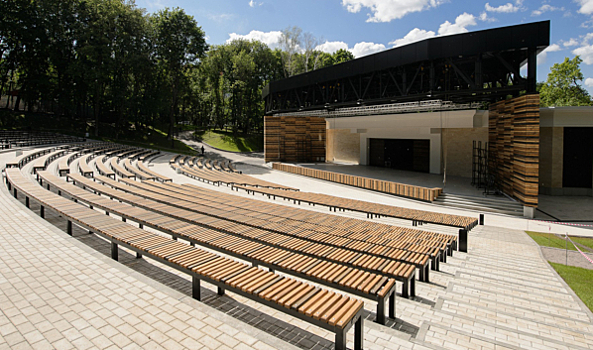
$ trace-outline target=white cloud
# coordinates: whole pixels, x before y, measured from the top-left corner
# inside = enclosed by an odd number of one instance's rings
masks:
[[[207,14],[208,18],[214,21],[221,22],[228,20],[234,17],[234,15],[232,14],[222,13],[224,14]]]
[[[593,45],[585,45],[580,47],[573,50],[572,53],[576,55],[579,55],[585,64],[589,65],[593,64]]]
[[[488,2],[485,5],[485,10],[489,12],[506,13],[512,13],[516,12],[520,10],[520,5],[515,5],[511,3],[507,3],[507,4],[496,7],[491,6]]]
[[[438,31],[439,35],[449,35],[463,33],[468,32],[467,26],[473,26],[477,25],[475,16],[467,13],[463,13],[455,19],[455,23],[451,24],[449,21],[445,21],[445,22],[441,24]]]
[[[415,28],[412,30],[401,39],[397,39],[389,43],[389,45],[393,45],[395,47],[406,45],[415,42],[436,36],[434,31],[428,31],[417,28]]]
[[[488,17],[488,15],[486,11],[482,12],[478,18],[482,21],[485,22],[494,22],[498,20],[496,18]]]
[[[245,35],[242,35],[234,33],[229,33],[229,39],[227,39],[226,44],[234,40],[241,39],[251,41],[255,40],[260,41],[268,45],[269,47],[274,48],[278,45],[282,32],[278,31],[262,32],[263,31],[252,30],[251,32]]]
[[[593,78],[586,78],[584,84],[589,87],[593,87]]]
[[[581,6],[578,11],[579,13],[589,15],[593,13],[593,0],[576,0],[577,3]]]
[[[253,8],[254,7],[258,6],[262,6],[263,4],[263,2],[259,2],[259,3],[253,0],[250,0],[249,2],[249,6]]]
[[[568,41],[563,42],[563,46],[568,47],[574,46],[578,45],[578,41],[576,39],[572,38]]]
[[[367,22],[389,22],[395,19],[400,19],[409,13],[422,11],[441,4],[443,0],[342,0],[342,5],[346,7],[349,12],[353,13],[357,13],[361,11],[363,7],[369,9]]]
[[[553,44],[547,47],[547,48],[537,55],[537,64],[539,65],[544,64],[547,60],[547,54],[550,52],[555,52],[560,51],[563,49],[557,44]]]
[[[560,11],[564,11],[565,10],[564,7],[560,7],[560,8],[552,6],[548,4],[543,4],[539,9],[532,11],[532,16],[538,16],[546,12]]]
[[[348,46],[345,42],[339,41],[335,41],[331,42],[327,41],[326,42],[322,44],[317,46],[315,49],[316,50],[332,54],[340,49],[348,50]]]
[[[385,45],[369,42],[361,42],[356,44],[355,44],[353,48],[351,49],[350,50],[356,58],[357,58],[378,52],[386,49]]]

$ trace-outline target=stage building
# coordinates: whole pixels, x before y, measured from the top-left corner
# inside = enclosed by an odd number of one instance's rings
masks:
[[[539,193],[566,195],[592,195],[593,165],[593,145],[581,145],[576,141],[593,143],[591,107],[540,108],[536,86],[537,55],[549,45],[549,21],[539,22],[434,38],[385,51],[341,64],[270,83],[264,90],[263,96],[266,103],[265,130],[265,159],[270,162],[322,162],[365,165],[453,176],[467,177],[471,181],[485,174],[477,174],[476,155],[481,155],[482,168],[489,168],[489,182],[495,182],[499,190],[523,203],[529,217],[537,206]],[[523,78],[519,72],[526,66],[527,76]]]

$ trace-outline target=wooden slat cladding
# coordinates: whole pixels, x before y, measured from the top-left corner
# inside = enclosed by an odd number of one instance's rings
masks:
[[[504,192],[518,199],[526,206],[537,207],[538,203],[539,159],[539,94],[531,94],[499,102],[491,105],[489,113],[489,151],[496,153],[496,163],[492,168],[496,171],[495,175],[498,179]]]
[[[325,180],[353,186],[396,195],[431,202],[437,198],[442,192],[442,188],[429,188],[387,181],[339,173],[328,171],[288,165],[288,164],[273,163],[274,169]]]
[[[264,143],[265,161],[308,162],[317,162],[325,160],[326,123],[324,118],[314,117],[280,117],[266,116],[264,119]]]

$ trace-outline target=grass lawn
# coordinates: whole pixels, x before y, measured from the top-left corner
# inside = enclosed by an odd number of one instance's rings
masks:
[[[195,132],[196,138],[213,147],[223,150],[233,152],[254,152],[263,150],[263,137],[260,135],[253,135],[233,137],[232,133],[230,132],[218,130],[203,130]]]
[[[566,245],[566,241],[562,238],[560,238],[553,234],[529,231],[525,232],[541,246],[565,249]],[[593,238],[570,237],[575,243],[579,243],[593,249]],[[569,241],[568,246],[568,250],[576,250],[573,245]]]
[[[593,311],[593,270],[570,266],[566,266],[562,264],[558,264],[550,262],[552,266],[570,287],[591,311]]]

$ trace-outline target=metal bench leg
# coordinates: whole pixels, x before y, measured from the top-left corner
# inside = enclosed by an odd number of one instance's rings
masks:
[[[118,244],[113,242],[111,244],[111,258],[114,260],[118,261]]]
[[[45,210],[44,206],[41,206],[40,209],[40,214],[41,218],[44,218],[45,214]]]
[[[193,275],[192,278],[192,297],[197,300],[200,301],[201,299],[201,292],[200,279],[195,275]]]
[[[396,295],[395,290],[394,290],[389,297],[389,316],[391,319],[395,319],[396,317],[396,301],[395,299]]]
[[[72,221],[68,220],[67,223],[67,232],[71,237],[72,235]]]
[[[25,204],[27,208],[30,208],[30,201],[28,195],[25,199],[26,204],[25,202]]]
[[[415,278],[411,278],[410,281],[410,295],[411,297],[415,297]]]
[[[140,229],[143,229],[143,224],[140,223],[139,226]]]
[[[346,350],[346,331],[345,333],[343,329],[339,329],[336,331],[335,340],[335,350]]]
[[[355,323],[354,338],[354,349],[357,350],[362,350],[364,345],[363,324],[363,318],[361,315]]]
[[[382,325],[385,325],[386,322],[385,317],[385,299],[383,298],[379,298],[377,305],[377,311],[376,322]]]
[[[122,219],[122,222],[126,222],[126,218],[124,217],[120,218]]]
[[[14,187],[13,195],[15,199],[18,199],[17,189],[15,188]]]
[[[410,284],[410,280],[413,280],[414,277],[411,277],[413,278],[403,281],[402,293],[402,297],[407,298],[409,298],[409,294],[408,292]]]
[[[430,271],[428,263],[424,268],[425,270],[424,278],[424,282],[427,282],[428,283],[430,279],[429,280]]]
[[[424,281],[425,276],[425,272],[424,267],[419,267],[418,270],[419,270],[419,274],[418,278],[420,281]]]
[[[225,293],[225,289],[221,287],[218,287],[217,292],[217,293],[219,296],[223,296]]]
[[[142,257],[142,254],[138,252],[136,254],[136,258],[139,259],[143,258]]]

